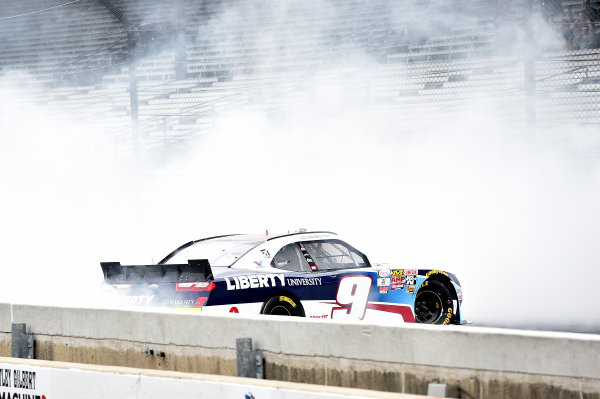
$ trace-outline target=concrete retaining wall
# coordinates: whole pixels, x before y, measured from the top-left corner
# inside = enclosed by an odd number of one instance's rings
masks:
[[[236,315],[217,317],[194,312],[170,313],[97,309],[82,309],[0,304],[0,355],[9,356],[10,322],[25,322],[36,339],[36,358],[41,359],[229,375],[235,375],[235,338],[251,337],[256,348],[263,350],[265,355],[265,377],[270,379],[421,394],[426,394],[428,382],[443,382],[449,384],[452,396],[470,398],[600,398],[600,335],[519,331],[458,326],[426,326],[410,324],[394,326],[261,316],[249,318]],[[147,355],[150,348],[154,355]]]

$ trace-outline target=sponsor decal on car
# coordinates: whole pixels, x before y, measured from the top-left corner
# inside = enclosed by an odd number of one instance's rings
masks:
[[[336,296],[336,303],[340,306],[332,308],[331,315],[332,319],[356,319],[361,320],[364,318],[373,281],[372,277],[368,275],[353,275],[351,276],[345,276],[340,279]],[[380,293],[387,293],[390,287],[380,287]]]
[[[415,287],[416,286],[408,286],[406,290],[407,293],[414,293]]]
[[[165,305],[174,306],[190,306],[194,305],[195,301],[190,299],[191,300],[177,299],[165,299],[161,301],[161,304]]]
[[[428,276],[436,274],[442,274],[448,277],[448,274],[445,272],[441,270],[433,270],[431,271],[426,273],[426,276]]]
[[[415,275],[405,276],[407,286],[408,285],[415,285],[416,283],[416,277]]]
[[[155,296],[156,295],[129,295],[125,296],[119,297],[118,302],[123,304],[126,305],[132,305],[134,306],[139,305],[146,305],[150,304],[150,303]]]
[[[260,251],[263,255],[264,257],[269,258],[270,258],[270,254],[268,250],[264,249],[261,249]]]
[[[445,325],[449,324],[451,320],[453,314],[452,309],[452,307],[448,307],[445,315],[446,317],[442,324]]]
[[[322,285],[322,278],[286,278],[286,282],[287,286],[318,286]]]
[[[388,268],[383,268],[378,271],[378,276],[381,278],[389,277],[391,273],[391,270]]]
[[[202,282],[176,283],[176,291],[211,291],[214,287],[214,283],[210,282]]]
[[[382,294],[387,294],[388,292],[389,287],[385,286],[385,287],[383,286],[379,288],[379,293]]]
[[[311,315],[313,316],[309,316],[309,318],[326,319],[330,316],[328,315]]]
[[[377,285],[380,286],[388,286],[392,283],[391,282],[390,278],[378,278],[377,281]]]
[[[301,243],[300,245],[301,251],[311,269],[311,270],[315,271],[318,270],[317,264],[315,263],[310,254],[307,250],[305,246]]]
[[[226,281],[227,290],[236,290],[240,289],[274,287],[279,286],[277,285],[286,286],[285,281],[284,274],[265,274],[263,275],[250,275],[242,276],[224,277],[225,283]]]
[[[396,284],[405,283],[406,279],[404,276],[402,277],[392,277],[391,282],[391,284]]]
[[[287,302],[295,308],[297,307],[296,303],[293,300],[286,296],[280,296],[279,299],[281,301]]]
[[[418,274],[418,270],[414,269],[408,269],[410,270],[405,270],[405,275],[416,275]]]
[[[399,290],[404,289],[405,285],[406,284],[403,283],[399,284],[392,284],[390,287],[391,290]]]
[[[395,277],[404,276],[405,274],[404,275],[404,270],[402,269],[400,270],[394,270],[392,271],[392,275]]]
[[[206,297],[199,297],[194,304],[194,306],[199,307],[203,306],[207,301],[208,298]]]

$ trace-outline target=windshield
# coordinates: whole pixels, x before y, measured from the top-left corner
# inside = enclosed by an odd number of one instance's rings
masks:
[[[354,268],[370,267],[366,256],[348,244],[340,240],[321,240],[313,241],[303,242],[303,246],[309,253],[320,270],[332,270]]]
[[[262,238],[251,236],[237,235],[200,241],[188,247],[181,250],[166,262],[168,264],[185,264],[191,259],[208,259],[211,266],[230,266],[239,258],[258,245],[266,242],[266,238]]]

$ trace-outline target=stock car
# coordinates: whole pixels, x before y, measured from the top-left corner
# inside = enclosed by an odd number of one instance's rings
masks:
[[[346,319],[378,321],[414,322],[428,324],[463,324],[467,321],[461,316],[462,292],[457,276],[442,270],[405,268],[371,263],[367,256],[331,232],[299,232],[282,235],[253,235],[239,234],[210,237],[188,242],[176,249],[155,265],[124,266],[117,262],[101,262],[105,285],[118,302],[126,305],[182,308],[199,310],[210,313],[267,314],[339,320]]]

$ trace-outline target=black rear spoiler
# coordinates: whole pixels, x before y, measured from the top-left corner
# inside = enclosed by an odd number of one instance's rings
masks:
[[[200,282],[214,279],[208,259],[201,259],[199,260],[188,260],[188,264],[169,264],[147,265],[128,265],[124,266],[117,262],[101,262],[101,266],[103,271],[105,282],[110,284],[163,283]]]

